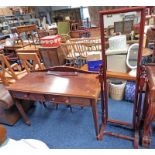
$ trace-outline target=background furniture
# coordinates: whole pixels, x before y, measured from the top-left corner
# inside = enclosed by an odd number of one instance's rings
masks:
[[[14,101],[9,92],[5,87],[4,85],[0,84],[0,93],[1,91],[0,96],[0,123],[9,125],[13,125],[19,120],[20,116],[20,115],[17,109],[14,104]],[[26,109],[26,111],[32,106],[32,102],[29,102],[29,105],[28,102],[23,102],[22,100],[22,105],[25,111]]]
[[[30,45],[32,44],[36,45],[34,44],[39,44],[40,42],[39,34],[38,33],[37,27],[34,23],[33,25],[21,26],[16,27],[16,31],[18,35],[18,41],[19,39],[22,43],[22,44],[24,48],[24,41],[23,37],[29,42],[26,42]]]
[[[39,48],[41,46],[37,45],[27,45],[27,46],[20,48],[16,49],[16,53],[36,53],[39,57],[40,59]]]
[[[91,27],[90,29],[89,27],[90,37],[100,37],[101,36],[100,32],[100,28],[98,27]]]
[[[81,21],[81,19],[80,8],[67,8],[69,9],[65,8],[67,9],[60,9],[62,10],[59,9],[52,12],[53,19],[54,19],[56,23],[57,21],[55,20],[59,18],[57,17],[61,17],[63,21],[64,20],[65,20],[66,17],[69,17],[71,21],[77,21],[75,22],[80,21]]]
[[[61,44],[62,49],[65,55],[66,65],[74,66],[79,67],[87,63],[86,62],[87,58],[91,56],[92,57],[96,55],[100,55],[99,56],[101,60],[101,45],[98,41],[96,37],[95,39],[89,38],[78,38],[76,39],[69,39],[71,40],[67,43],[65,43]]]
[[[146,35],[146,47],[149,47],[153,49],[153,54],[152,61],[155,62],[155,27],[152,27],[148,29]]]
[[[128,41],[131,37],[131,34],[130,34],[133,29],[133,20],[125,20],[118,22],[114,22],[114,33],[117,33],[126,34],[127,36]]]
[[[39,47],[39,51],[41,59],[42,59],[45,66],[47,68],[54,66],[58,66],[66,64],[65,63],[65,56],[60,46],[58,47]]]
[[[30,71],[42,70],[46,69],[45,68],[44,64],[40,62],[39,58],[36,53],[18,53],[18,56],[22,64],[22,68],[23,66],[26,70],[28,74]]]
[[[70,23],[66,21],[62,22],[58,22],[57,28],[58,32],[58,36],[59,34],[62,38],[63,43],[64,42],[69,39],[70,39]]]

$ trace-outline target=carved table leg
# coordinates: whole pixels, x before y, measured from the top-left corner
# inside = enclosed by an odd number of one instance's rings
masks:
[[[30,121],[25,112],[21,104],[20,103],[20,102],[17,98],[15,101],[15,104],[17,108],[19,111],[19,112],[21,115],[24,121],[27,125],[31,125]]]
[[[139,143],[139,130],[137,129],[135,130],[134,141],[134,149],[138,149]]]
[[[155,117],[155,104],[153,101],[151,104],[150,102],[148,109],[147,108],[146,114],[144,120],[144,125],[142,139],[142,145],[145,147],[149,147],[149,146],[151,142],[151,133],[152,129],[151,128],[151,124],[153,121]]]
[[[98,137],[99,134],[99,125],[98,125],[98,111],[97,111],[97,104],[95,100],[91,100],[92,113],[93,113],[94,125],[95,125],[96,137]],[[98,139],[98,138],[97,139]]]

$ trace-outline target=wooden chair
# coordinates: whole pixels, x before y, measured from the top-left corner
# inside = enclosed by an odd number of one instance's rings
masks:
[[[62,22],[58,22],[58,27],[57,25],[58,33],[62,38],[62,41],[65,42],[69,39],[70,39],[70,23],[66,21]]]
[[[70,39],[69,41],[73,43],[74,43],[77,42],[75,43],[80,42],[93,43],[97,43],[101,42],[101,41],[100,37],[92,37],[88,38],[78,38]]]
[[[71,43],[62,43],[61,46],[61,48],[65,56],[65,62],[66,60],[65,65],[70,66],[74,66],[76,63],[76,57],[74,51],[73,53],[73,48]]]
[[[37,26],[34,24],[31,25],[21,26],[16,27],[16,31],[18,35],[19,40],[21,40],[23,48],[24,46],[24,42],[22,38],[23,35],[24,37],[28,42],[29,45],[33,44],[35,45],[39,43],[40,43],[40,35],[39,37]]]
[[[45,68],[44,64],[40,62],[40,60],[36,53],[19,53],[17,54],[19,58],[22,62],[22,65],[26,70],[28,74],[30,71],[40,70],[44,70]]]
[[[62,44],[62,51],[63,49],[65,56],[66,54],[66,65],[72,66],[76,66],[80,67],[84,64],[86,63],[87,57],[89,55],[100,54],[101,56],[101,43],[97,42],[87,42],[84,40],[83,39],[81,43],[80,41],[78,42],[71,42]]]
[[[27,73],[25,71],[21,71],[21,67],[16,63],[15,63],[11,65],[10,64],[7,59],[3,54],[0,54],[0,56],[1,70],[0,75],[1,79],[4,85],[9,85],[10,83],[14,83],[15,81],[24,77]]]
[[[66,65],[77,67],[81,67],[83,64],[83,63],[85,64],[86,63],[87,53],[87,47],[81,42],[68,42],[70,43],[66,43],[62,44],[62,49],[64,52],[66,56]]]

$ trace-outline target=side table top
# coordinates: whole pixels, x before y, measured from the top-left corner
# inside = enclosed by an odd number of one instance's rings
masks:
[[[97,77],[97,74],[91,74],[81,73],[77,73],[77,76],[68,75],[64,76],[59,75],[47,74],[47,72],[31,72],[26,76],[15,83],[7,87],[7,89],[12,91],[27,92],[35,93],[40,94],[48,94],[65,96],[69,96],[86,98],[97,99],[100,93],[100,85],[99,80],[95,77]]]

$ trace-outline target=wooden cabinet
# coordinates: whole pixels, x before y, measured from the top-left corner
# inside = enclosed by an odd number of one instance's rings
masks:
[[[65,56],[60,46],[58,47],[40,47],[39,49],[40,55],[46,68],[54,66],[57,66],[64,65],[65,61]]]

